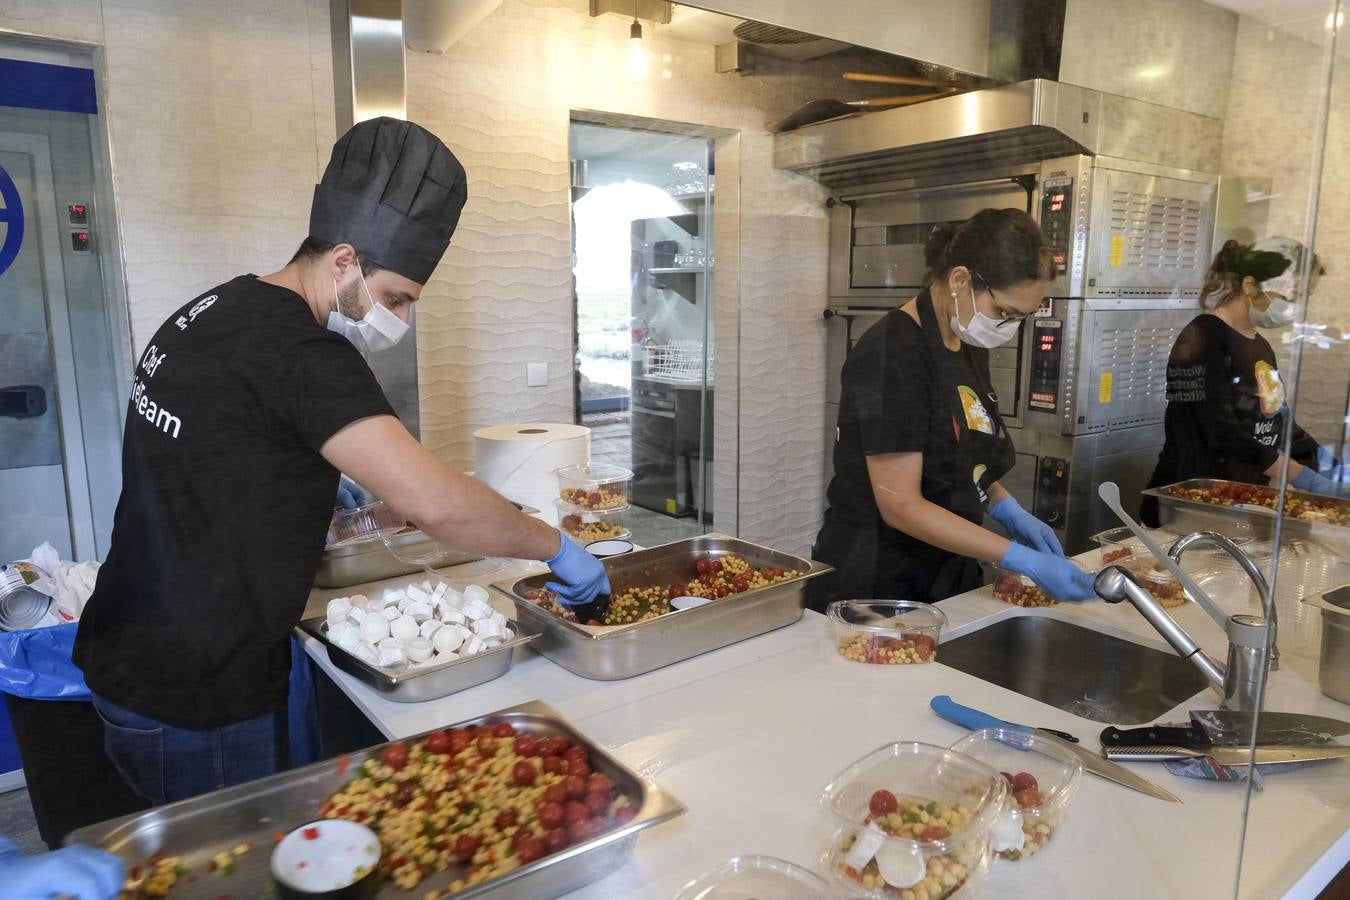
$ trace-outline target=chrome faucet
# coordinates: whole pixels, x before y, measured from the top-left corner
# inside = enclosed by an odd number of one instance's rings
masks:
[[[1268,584],[1255,565],[1237,546],[1221,535],[1211,532],[1198,532],[1179,539],[1167,555],[1176,562],[1188,548],[1201,543],[1214,544],[1233,556],[1256,585],[1262,601],[1263,616],[1240,614],[1230,616],[1225,624],[1229,644],[1226,665],[1222,666],[1205,654],[1181,626],[1168,614],[1134,574],[1118,566],[1108,566],[1097,574],[1094,586],[1099,596],[1111,604],[1129,600],[1182,658],[1190,660],[1204,674],[1210,685],[1222,698],[1223,707],[1249,711],[1258,709],[1265,674],[1276,666],[1278,658],[1275,648],[1275,612]]]

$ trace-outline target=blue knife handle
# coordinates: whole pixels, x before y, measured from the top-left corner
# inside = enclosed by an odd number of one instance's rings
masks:
[[[977,730],[985,728],[999,728],[1025,734],[1033,734],[1033,728],[1004,721],[984,712],[958,703],[947,695],[937,695],[930,700],[930,708],[943,719],[971,730]]]

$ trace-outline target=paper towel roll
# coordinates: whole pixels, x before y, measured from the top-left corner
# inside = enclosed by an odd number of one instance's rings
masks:
[[[558,496],[558,482],[553,470],[568,465],[585,465],[590,459],[590,429],[583,426],[555,423],[521,423],[486,427],[474,432],[475,477],[510,499],[540,509],[542,518],[557,525],[557,510],[552,501]]]

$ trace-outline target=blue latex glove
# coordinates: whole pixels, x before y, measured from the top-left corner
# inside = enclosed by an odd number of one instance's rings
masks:
[[[546,583],[546,587],[557,595],[558,602],[566,606],[588,603],[594,600],[598,595],[611,593],[611,586],[606,572],[600,561],[585,550],[559,530],[560,551],[546,563],[559,581]]]
[[[999,523],[1015,541],[1035,550],[1063,557],[1064,553],[1061,544],[1051,528],[1042,521],[1027,511],[1011,496],[992,505],[988,511],[989,516]]]
[[[29,856],[25,855],[10,843],[0,838],[0,880],[3,885],[3,895],[14,900],[46,900],[55,896],[69,896],[81,900],[107,900],[117,897],[124,880],[125,868],[122,859],[109,853],[80,845],[75,845],[50,852]]]
[[[1080,569],[1064,557],[1031,549],[1016,542],[1012,542],[1001,563],[1002,567],[1031,578],[1041,590],[1053,598],[1063,601],[1079,601],[1097,598],[1093,585],[1095,576]]]
[[[1316,455],[1316,467],[1319,474],[1334,482],[1342,482],[1350,480],[1350,474],[1346,474],[1345,467],[1328,449],[1319,446]]]
[[[1297,477],[1292,481],[1292,486],[1300,490],[1311,493],[1340,498],[1350,498],[1350,483],[1335,481],[1316,472],[1310,467],[1304,467]]]
[[[335,505],[336,509],[355,509],[369,504],[369,497],[362,488],[343,474],[340,479]]]

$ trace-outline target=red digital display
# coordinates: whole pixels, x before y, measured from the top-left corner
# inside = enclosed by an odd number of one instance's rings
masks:
[[[1049,196],[1049,211],[1053,213],[1061,211],[1063,208],[1065,200],[1065,194],[1060,193]]]

